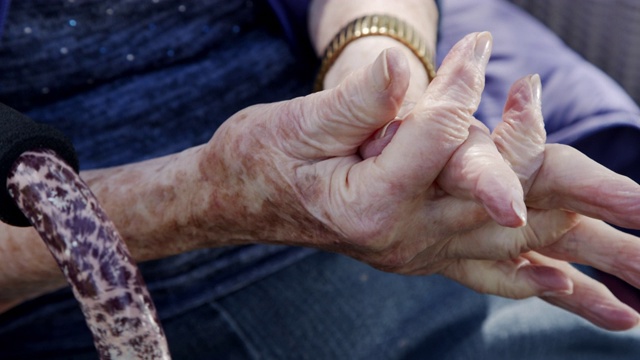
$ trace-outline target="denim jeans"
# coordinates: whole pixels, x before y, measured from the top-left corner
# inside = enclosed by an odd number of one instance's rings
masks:
[[[341,255],[320,252],[312,255],[268,277],[222,297],[210,299],[161,318],[174,359],[559,359],[636,359],[640,351],[640,329],[619,333],[602,330],[574,315],[554,307],[538,299],[516,301],[478,294],[440,276],[412,277],[384,273]],[[72,299],[51,303],[47,314],[19,319],[10,332],[0,331],[0,352],[2,359],[97,359],[90,336],[78,307]],[[206,279],[188,284],[193,292],[211,285]],[[152,294],[156,300],[163,304],[163,294]],[[174,299],[175,303],[188,299]]]

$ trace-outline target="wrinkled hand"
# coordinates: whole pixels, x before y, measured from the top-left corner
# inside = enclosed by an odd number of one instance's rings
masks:
[[[511,88],[501,124],[490,135],[501,153],[521,180],[525,192],[529,221],[527,226],[515,229],[502,227],[491,221],[474,231],[471,237],[455,237],[448,249],[451,257],[460,259],[444,269],[441,273],[479,291],[515,298],[539,295],[547,301],[580,315],[598,325],[611,330],[622,330],[636,326],[640,319],[635,311],[615,298],[606,287],[573,268],[568,262],[586,264],[618,276],[636,287],[640,286],[640,266],[636,263],[640,255],[640,242],[637,238],[619,231],[597,219],[601,219],[623,227],[638,228],[638,206],[640,202],[640,187],[634,182],[603,167],[571,147],[557,144],[545,145],[545,132],[540,106],[540,81],[538,75],[520,79]],[[463,173],[447,167],[441,176],[444,183],[452,183]],[[474,155],[465,151],[466,143],[452,158]],[[531,281],[542,286],[537,289],[530,285]],[[540,292],[545,286],[548,290]]]
[[[519,124],[540,121],[531,112],[534,96],[523,90],[512,91],[505,114],[505,124],[491,135],[472,115],[480,100],[491,43],[488,34],[470,34],[454,47],[441,67],[437,77],[411,112],[383,136],[379,130],[398,116],[408,84],[409,73],[405,58],[395,49],[387,50],[369,67],[352,75],[335,89],[281,103],[251,107],[236,114],[223,125],[200,154],[201,192],[210,195],[193,200],[193,217],[205,232],[208,217],[221,212],[230,243],[266,242],[310,246],[340,252],[387,271],[416,274],[441,273],[479,291],[510,297],[542,296],[602,326],[616,330],[637,324],[637,314],[612,298],[601,286],[580,275],[562,260],[579,260],[633,278],[632,263],[627,260],[640,254],[635,240],[598,222],[561,209],[579,212],[623,225],[640,227],[633,201],[638,202],[638,186],[599,167],[599,176],[583,176],[596,167],[586,157],[579,160],[582,176],[570,177],[565,163],[572,150],[544,145],[544,131],[531,131],[524,137]],[[616,188],[633,200],[618,201],[606,192]],[[524,199],[525,189],[530,210],[527,227]],[[613,256],[624,248],[626,258],[614,260]],[[614,236],[616,246],[597,235]],[[592,197],[589,192],[605,196]]]
[[[544,145],[544,131],[539,98],[540,86],[538,77],[520,80],[512,88],[502,122],[491,135],[501,152],[522,180],[531,221],[528,232],[535,233],[529,240],[523,241],[523,237],[517,235],[513,237],[521,248],[519,259],[528,260],[533,264],[546,265],[560,269],[574,286],[571,295],[558,297],[543,297],[548,301],[581,315],[599,325],[611,329],[626,329],[638,324],[638,314],[619,301],[602,285],[574,269],[567,262],[586,264],[615,275],[635,286],[640,287],[640,241],[635,237],[617,230],[596,218],[623,227],[637,229],[640,223],[638,216],[640,201],[639,185],[629,179],[612,172],[570,147],[556,144]],[[550,238],[539,237],[539,229],[545,226],[552,226],[559,230],[566,228]],[[539,215],[553,214],[555,223],[538,221]],[[525,252],[532,248],[537,252]]]

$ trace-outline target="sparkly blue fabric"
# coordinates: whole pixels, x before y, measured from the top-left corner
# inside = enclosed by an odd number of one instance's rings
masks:
[[[306,94],[310,91],[316,63],[297,61],[283,36],[278,21],[265,3],[241,0],[173,1],[32,0],[13,2],[0,45],[0,101],[24,112],[36,121],[50,124],[61,130],[73,140],[83,169],[98,168],[132,162],[173,153],[208,141],[218,126],[236,111],[253,104],[278,101]],[[199,299],[220,296],[261,278],[313,252],[309,249],[258,245],[202,250],[140,265],[162,315],[171,314]],[[210,284],[183,302],[164,300],[181,291],[181,284],[188,283],[189,279],[205,279]],[[23,316],[42,304],[70,297],[68,289],[25,305],[13,313]]]
[[[9,0],[0,0],[0,35],[2,35],[2,31],[8,10],[9,6]]]

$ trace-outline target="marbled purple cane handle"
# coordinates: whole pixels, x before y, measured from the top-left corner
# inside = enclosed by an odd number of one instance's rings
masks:
[[[74,294],[80,304],[101,359],[170,359],[167,343],[153,304],[139,271],[115,227],[102,210],[88,187],[71,168],[63,162],[50,150],[24,152],[15,163],[7,181],[7,186],[10,194],[46,243],[73,289]]]

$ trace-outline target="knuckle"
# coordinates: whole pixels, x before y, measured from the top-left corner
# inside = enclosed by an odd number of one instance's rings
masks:
[[[533,234],[531,234],[532,230],[528,226],[516,230],[509,228],[500,227],[501,231],[485,236],[490,236],[486,239],[490,245],[483,251],[485,257],[500,261],[510,261],[517,258],[521,255],[530,251],[531,251],[529,240]]]
[[[424,111],[421,117],[430,121],[422,122],[428,129],[431,134],[439,134],[443,142],[450,142],[457,146],[469,137],[469,125],[471,121],[471,114],[466,110],[461,108],[455,104],[448,101],[441,100],[432,102]]]
[[[452,102],[465,109],[470,114],[474,112],[480,100],[480,96],[484,86],[486,76],[478,64],[462,63],[444,74],[438,74],[440,85],[438,88],[438,93],[434,95],[441,99],[445,99]]]
[[[543,219],[548,219],[544,222],[544,226],[534,226],[530,223],[524,230],[523,242],[526,244],[523,248],[527,249],[527,251],[539,249],[550,245],[570,234],[573,229],[581,223],[582,216],[576,213],[560,210],[553,210],[543,215]]]
[[[576,149],[564,144],[548,144],[546,147],[546,151],[554,158],[558,158],[563,159],[575,157],[578,151]]]
[[[514,241],[508,242],[505,250],[508,257],[508,259],[514,259],[518,257],[522,254],[531,251],[531,249],[528,243],[525,238],[519,237]]]
[[[394,176],[380,176],[383,180],[379,181],[372,185],[372,191],[374,187],[375,189],[374,193],[379,194],[384,194],[386,197],[386,199],[404,199],[406,194],[410,193],[411,186],[409,181],[405,178]],[[393,204],[388,203],[383,206],[393,206]],[[385,199],[376,199],[381,201],[381,206],[383,205],[382,203]]]

